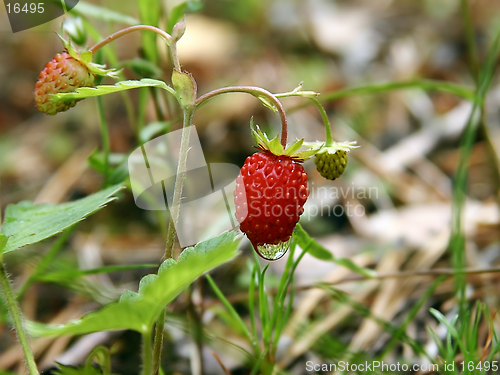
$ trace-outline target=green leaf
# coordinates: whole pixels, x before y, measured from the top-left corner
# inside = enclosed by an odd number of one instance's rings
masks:
[[[48,325],[32,322],[27,322],[27,327],[30,333],[35,336],[56,336],[68,334],[75,335],[101,331],[130,329],[143,333],[149,332],[158,316],[165,308],[171,302],[187,287],[195,280],[206,272],[230,260],[237,255],[237,249],[239,242],[235,237],[235,232],[231,231],[199,243],[195,246],[184,250],[178,262],[168,259],[161,266],[158,273],[149,275],[141,280],[138,294],[128,291],[123,294],[119,301],[109,304],[97,311],[86,314],[82,318],[59,325]]]
[[[167,32],[172,33],[173,28],[176,23],[182,20],[184,14],[190,13],[194,13],[200,11],[203,7],[203,3],[200,1],[187,1],[179,4],[172,8],[169,15],[167,25]]]
[[[104,7],[99,6],[80,0],[75,8],[74,8],[68,13],[73,13],[82,15],[91,18],[102,20],[108,23],[114,22],[121,23],[129,25],[136,25],[140,23],[138,19],[115,11],[110,10]]]
[[[44,204],[36,205],[31,202],[26,201],[13,205],[7,206],[5,213],[5,221],[2,229],[2,233],[9,238],[7,243],[3,250],[3,253],[9,252],[31,244],[36,243],[59,233],[97,211],[116,198],[112,196],[118,191],[123,188],[120,184],[109,188],[79,200],[58,205],[48,204]]]
[[[300,247],[314,257],[321,260],[329,261],[349,269],[354,272],[371,278],[376,276],[376,274],[373,270],[366,268],[360,266],[346,258],[338,258],[308,235],[306,231],[298,223],[294,231],[294,238]]]
[[[114,85],[102,85],[94,87],[84,87],[78,88],[75,92],[50,95],[50,99],[55,102],[65,101],[69,101],[77,99],[84,99],[90,97],[100,96],[123,91],[143,87],[159,87],[175,95],[175,91],[163,81],[145,78],[140,80],[130,80],[118,82]]]

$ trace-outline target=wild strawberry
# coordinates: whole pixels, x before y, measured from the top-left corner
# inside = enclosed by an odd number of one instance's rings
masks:
[[[334,180],[342,175],[346,167],[348,159],[346,152],[342,150],[338,150],[332,154],[326,152],[316,155],[314,161],[319,172],[323,177],[332,180]]]
[[[356,142],[333,142],[332,146],[324,146],[315,156],[314,162],[319,173],[325,178],[330,180],[334,180],[342,175],[347,165],[348,159],[347,154],[351,148],[355,148],[354,143]]]
[[[47,114],[54,115],[60,112],[65,111],[74,106],[78,100],[54,100],[52,96],[56,94],[74,92],[77,88],[94,86],[94,80],[97,75],[107,76],[117,78],[114,69],[106,70],[100,65],[92,63],[92,54],[89,50],[80,54],[75,51],[71,44],[60,37],[66,49],[65,52],[56,54],[52,61],[47,63],[44,69],[39,75],[39,79],[36,84],[35,91],[35,102],[38,110]]]
[[[247,158],[236,181],[237,183],[234,195],[236,210],[236,217],[240,224],[241,231],[245,233],[260,256],[268,260],[275,260],[281,258],[288,249],[291,236],[294,228],[304,210],[303,207],[309,194],[307,186],[307,175],[300,163],[314,154],[318,150],[295,152],[303,145],[303,140],[299,140],[285,150],[279,141],[277,137],[270,141],[259,129],[251,129],[261,151],[255,153]]]
[[[72,92],[81,87],[89,87],[94,86],[94,81],[95,75],[90,72],[85,65],[77,59],[73,58],[68,52],[57,53],[53,59],[47,63],[44,69],[39,75],[39,79],[36,84],[35,97],[35,102],[39,111],[52,115],[65,111],[72,107],[76,104],[77,100],[73,100],[68,102],[54,102],[50,100],[50,95],[54,94]]]

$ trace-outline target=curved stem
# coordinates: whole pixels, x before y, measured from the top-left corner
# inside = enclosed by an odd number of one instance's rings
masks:
[[[233,93],[237,92],[246,93],[250,94],[258,98],[260,97],[264,97],[270,100],[274,104],[277,109],[280,116],[282,128],[281,137],[281,144],[286,148],[287,139],[288,125],[286,115],[284,108],[279,100],[275,95],[268,91],[259,87],[247,86],[231,86],[213,90],[199,97],[195,102],[195,107],[202,105],[206,101],[218,95],[226,93]]]
[[[160,29],[156,27],[148,25],[134,25],[136,26],[131,26],[116,32],[107,37],[89,49],[90,52],[94,53],[109,43],[123,36],[132,32],[142,30],[155,32],[163,38],[170,48],[172,57],[173,64],[176,69],[180,70],[180,65],[176,50],[175,42],[171,36],[171,35]]]
[[[0,283],[5,295],[5,301],[13,321],[13,322],[19,342],[22,348],[28,369],[30,375],[37,375],[39,374],[29,342],[29,340],[23,325],[23,321],[22,314],[14,296],[3,262],[0,256]]]
[[[321,104],[318,99],[314,97],[310,97],[310,99],[316,106],[320,112],[325,126],[326,136],[326,142],[325,146],[327,147],[332,146],[333,142],[332,132],[331,129],[331,125],[327,114],[324,108]]]

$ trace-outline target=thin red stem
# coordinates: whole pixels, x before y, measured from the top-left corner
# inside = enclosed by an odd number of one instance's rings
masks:
[[[199,97],[195,102],[195,106],[197,107],[201,105],[206,101],[220,94],[237,92],[246,93],[250,94],[256,97],[265,97],[268,99],[270,99],[277,109],[280,116],[282,128],[281,135],[281,143],[285,148],[287,141],[288,125],[285,111],[283,106],[279,100],[275,95],[268,91],[259,87],[247,86],[231,86],[213,90]]]
[[[164,39],[171,49],[172,56],[174,67],[180,71],[180,63],[176,51],[175,47],[175,43],[172,38],[171,35],[160,29],[156,27],[148,25],[134,25],[136,26],[131,26],[116,32],[110,35],[89,49],[90,52],[94,53],[109,43],[125,35],[135,31],[143,30],[155,32],[159,35]]]

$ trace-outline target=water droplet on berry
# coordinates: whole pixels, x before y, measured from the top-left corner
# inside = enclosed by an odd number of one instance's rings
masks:
[[[267,260],[277,260],[284,256],[290,247],[291,237],[288,241],[284,242],[280,242],[277,244],[268,244],[258,245],[256,250],[261,257]]]

